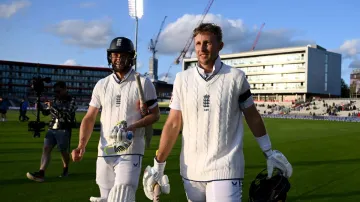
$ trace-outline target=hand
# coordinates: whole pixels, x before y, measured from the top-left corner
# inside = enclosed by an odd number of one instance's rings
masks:
[[[147,115],[149,111],[148,109],[148,105],[147,107],[146,103],[141,104],[141,102],[139,99],[137,108],[140,112],[140,113],[143,117]]]
[[[83,147],[79,147],[75,149],[74,149],[71,154],[72,156],[73,161],[76,162],[81,161],[82,158],[85,152],[85,148]]]
[[[51,102],[50,101],[46,101],[45,103],[48,107],[49,109],[51,106]]]
[[[267,157],[267,166],[268,178],[271,178],[274,168],[275,167],[281,170],[284,176],[288,178],[291,177],[293,171],[292,166],[288,161],[286,157],[279,151],[275,150],[273,150],[271,154]]]
[[[133,131],[131,132],[135,133],[136,128],[134,124],[130,125],[125,129],[126,133],[128,131]]]
[[[167,162],[159,163],[154,158],[154,165],[153,167],[147,166],[144,172],[143,179],[143,187],[145,195],[151,200],[153,200],[154,190],[155,183],[159,185],[161,190],[161,193],[169,194],[170,192],[170,187],[169,180],[167,175],[164,175],[164,171],[166,163]]]

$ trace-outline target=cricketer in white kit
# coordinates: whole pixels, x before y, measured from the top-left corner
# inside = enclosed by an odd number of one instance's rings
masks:
[[[133,43],[128,39],[124,37],[118,37],[113,39],[108,50],[108,59],[112,66],[114,72],[110,75],[98,81],[94,88],[88,111],[83,120],[80,129],[80,138],[78,148],[73,151],[72,155],[74,161],[80,161],[85,151],[85,148],[91,135],[97,114],[101,107],[101,114],[100,123],[101,125],[100,138],[98,146],[98,156],[96,164],[96,182],[99,186],[101,197],[91,197],[89,201],[135,201],[135,193],[138,187],[138,183],[141,171],[142,159],[145,148],[145,142],[144,137],[145,131],[144,127],[154,123],[159,119],[159,111],[155,87],[149,79],[142,76],[140,78],[141,84],[144,91],[145,100],[150,114],[143,118],[139,107],[139,96],[135,78],[135,72],[132,68],[135,57],[135,53]]]
[[[263,121],[254,104],[249,84],[243,71],[238,68],[234,68],[223,63],[219,56],[219,52],[223,47],[221,27],[210,23],[203,23],[196,28],[193,33],[198,62],[197,66],[177,74],[174,83],[172,99],[170,105],[171,110],[162,132],[159,148],[152,167],[146,167],[143,179],[144,192],[150,200],[153,196],[152,187],[154,183],[169,187],[169,182],[164,183],[162,180],[167,158],[178,137],[179,132],[182,126],[182,148],[180,158],[180,173],[182,177],[186,194],[188,201],[233,202],[242,201],[242,181],[244,177],[243,130],[243,114],[248,125],[265,155],[267,160],[267,166],[270,177],[275,166],[283,171],[285,176],[290,177],[292,173],[292,167],[283,154],[278,151],[272,150],[270,139],[266,131]]]

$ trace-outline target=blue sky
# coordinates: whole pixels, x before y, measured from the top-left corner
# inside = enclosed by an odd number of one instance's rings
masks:
[[[106,55],[106,49],[111,39],[117,36],[125,36],[131,39],[135,39],[135,22],[128,14],[128,2],[124,0],[104,0],[84,1],[64,0],[60,1],[30,0],[0,0],[0,60],[7,60],[59,64],[67,63],[88,66],[107,66]],[[329,50],[338,52],[343,55],[342,70],[342,76],[348,84],[350,67],[360,66],[359,58],[360,48],[360,28],[358,20],[360,16],[360,0],[345,0],[341,1],[329,0],[276,1],[256,0],[249,1],[233,0],[215,0],[206,19],[222,26],[223,30],[225,46],[223,53],[229,53],[249,50],[262,23],[266,23],[256,49],[272,48],[301,45],[311,43],[316,43]],[[192,30],[200,18],[209,0],[184,0],[180,1],[160,0],[144,0],[144,15],[139,22],[138,55],[139,69],[141,73],[147,72],[148,65],[151,54],[148,50],[149,41],[156,36],[163,18],[167,16],[164,28],[158,44],[159,72],[159,79],[167,72],[171,64],[179,54]],[[181,70],[181,65],[172,65],[170,72],[171,77]]]

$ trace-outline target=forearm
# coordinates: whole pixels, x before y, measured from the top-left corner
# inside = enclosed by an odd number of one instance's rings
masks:
[[[260,147],[263,152],[266,156],[270,156],[272,152],[272,146],[269,135],[267,133],[265,125],[261,116],[258,112],[253,114],[251,115],[253,116],[248,116],[246,119],[247,123],[249,127]]]
[[[255,137],[261,137],[267,134],[267,132],[265,126],[265,125],[261,116],[259,113],[258,113],[248,117],[245,117],[247,123],[252,133]]]
[[[133,124],[134,128],[140,128],[145,127],[149,125],[151,125],[157,121],[159,120],[160,116],[159,114],[150,114],[146,116],[137,121]]]
[[[79,142],[78,147],[81,148],[79,147],[85,148],[91,136],[94,126],[95,121],[88,118],[84,118],[82,121],[80,128],[79,137]]]
[[[156,158],[158,162],[165,162],[175,144],[177,140],[178,135],[180,131],[180,125],[176,125],[166,124],[165,125],[162,131],[159,148],[157,154]]]

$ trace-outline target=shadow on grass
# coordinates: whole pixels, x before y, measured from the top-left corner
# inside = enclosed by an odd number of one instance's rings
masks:
[[[39,162],[39,161],[41,157],[41,153],[39,156],[39,159],[23,160],[24,159],[18,160],[20,159],[12,160],[8,160],[0,161],[0,164],[9,164],[13,163],[19,165],[19,163],[23,164],[24,163],[30,163],[37,162],[35,163]],[[63,162],[62,161],[61,159],[51,159],[51,163]]]
[[[25,154],[34,153],[40,153],[41,156],[42,148],[17,148],[13,149],[7,148],[5,149],[0,149],[0,153],[5,154],[22,154],[27,153]]]
[[[303,196],[291,197],[290,196],[288,197],[290,201],[301,200],[313,200],[317,199],[332,198],[348,198],[352,196],[360,196],[360,191],[352,191],[350,192],[338,193],[320,194],[315,194]]]
[[[45,181],[41,183],[63,182],[66,181],[66,182],[75,181],[83,181],[94,180],[96,179],[96,175],[95,172],[93,173],[70,173],[68,177],[65,177],[61,178],[57,176],[55,176],[45,177]],[[33,183],[40,183],[28,179],[27,180],[26,173],[24,174],[24,178],[20,179],[15,179],[1,180],[1,184],[4,185],[19,185]]]
[[[356,173],[360,168],[356,168],[356,169],[350,171],[342,174],[331,180],[330,181],[321,183],[314,188],[296,197],[294,197],[294,200],[299,199],[309,199],[326,198],[326,197],[330,198],[343,197],[347,196],[347,197],[351,196],[360,195],[360,191],[355,191],[342,193],[338,193],[320,194],[310,194],[312,193],[316,193],[316,191],[340,180],[343,179],[343,176],[347,176],[352,174],[350,173]]]
[[[314,166],[318,165],[335,164],[337,165],[342,164],[355,164],[360,163],[360,158],[354,158],[352,159],[344,159],[332,160],[314,161],[303,161],[289,162],[294,166]],[[260,164],[254,165],[252,164],[248,165],[250,164],[246,165],[246,168],[259,168],[263,169],[266,164]]]

